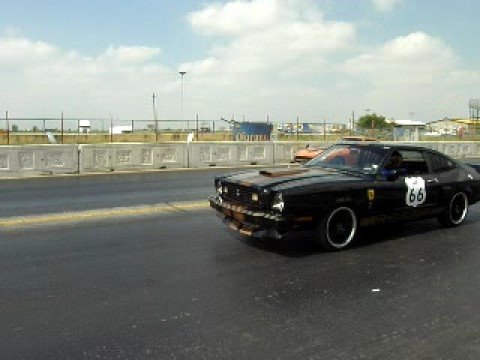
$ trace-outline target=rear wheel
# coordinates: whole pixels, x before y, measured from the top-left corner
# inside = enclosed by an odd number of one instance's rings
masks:
[[[462,224],[468,212],[468,198],[466,194],[462,192],[458,192],[452,196],[443,214],[438,218],[441,224],[446,227],[453,227],[458,226]]]
[[[354,211],[349,206],[341,206],[332,209],[327,214],[319,223],[318,234],[318,240],[320,245],[326,249],[332,251],[342,250],[349,246],[353,240],[357,232],[357,218]]]

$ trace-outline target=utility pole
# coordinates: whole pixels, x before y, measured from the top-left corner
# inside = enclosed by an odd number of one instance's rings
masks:
[[[113,118],[111,114],[110,115],[110,142],[113,142]]]
[[[7,144],[8,146],[10,143],[10,129],[9,122],[8,111],[7,109],[5,117],[6,121],[6,126]]]
[[[152,96],[153,115],[155,124],[155,142],[158,142],[158,116],[156,108],[156,96],[155,91]],[[133,124],[132,126],[132,133],[133,131]]]
[[[299,117],[297,114],[296,123],[296,140],[298,143],[299,139]]]
[[[61,143],[64,144],[64,114],[62,110],[61,115]]]
[[[196,116],[196,141],[199,141],[199,117],[197,113]]]
[[[352,129],[354,135],[355,132],[355,113],[356,112],[352,111]]]
[[[326,141],[326,117],[324,117],[323,126],[323,140]]]
[[[185,121],[184,116],[184,105],[185,87],[185,79],[186,71],[180,71],[179,73],[181,76],[181,117],[182,122]],[[189,130],[189,121],[187,121],[187,133]]]

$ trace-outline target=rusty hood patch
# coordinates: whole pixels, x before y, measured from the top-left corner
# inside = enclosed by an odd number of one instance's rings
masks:
[[[263,170],[259,172],[259,174],[264,176],[271,177],[278,177],[294,175],[300,174],[304,173],[308,171],[307,169],[287,169],[283,170]]]

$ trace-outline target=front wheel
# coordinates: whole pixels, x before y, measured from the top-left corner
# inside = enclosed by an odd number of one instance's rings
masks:
[[[357,232],[357,227],[358,225],[357,218],[354,211],[349,207],[345,206],[342,206],[331,209],[327,214],[319,223],[318,234],[318,241],[321,246],[328,250],[333,251],[342,250],[349,246],[353,240]]]
[[[450,200],[443,214],[438,218],[441,224],[446,227],[454,227],[458,226],[462,224],[468,212],[468,198],[466,194],[462,192],[458,192],[453,195]]]

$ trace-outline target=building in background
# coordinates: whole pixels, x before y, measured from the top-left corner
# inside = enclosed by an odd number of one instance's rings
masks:
[[[90,133],[91,131],[91,121],[89,120],[79,120],[78,123],[78,132],[81,133]]]
[[[117,125],[119,126],[114,126],[109,128],[109,134],[115,134],[113,135],[120,134],[129,134],[133,132],[133,127],[130,125]]]
[[[385,121],[393,126],[393,138],[396,142],[397,140],[402,141],[418,141],[420,138],[420,134],[424,132],[426,128],[426,123],[418,120],[414,120],[404,119],[406,120],[399,119],[395,120],[387,120]]]
[[[444,119],[432,121],[427,124],[427,132],[424,134],[427,136],[462,136],[471,133],[475,133],[475,121],[471,119],[461,118],[444,118]]]
[[[233,133],[235,140],[269,140],[273,129],[273,125],[269,123],[243,122],[235,122],[233,128]]]

